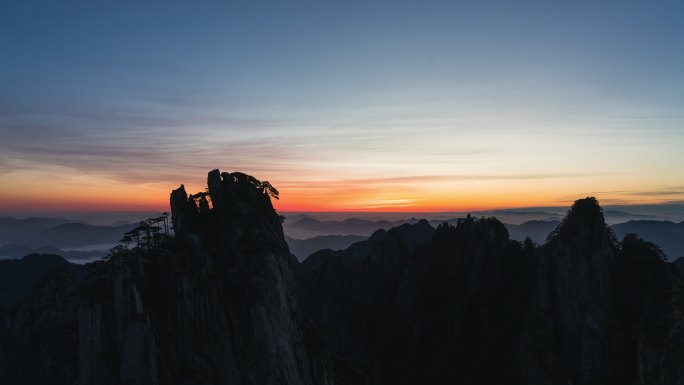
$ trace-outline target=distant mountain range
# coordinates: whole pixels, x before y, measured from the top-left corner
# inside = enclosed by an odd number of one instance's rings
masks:
[[[70,248],[101,244],[115,244],[124,233],[134,228],[138,224],[129,224],[114,226],[98,226],[81,223],[73,223],[62,219],[44,218],[17,219],[4,217],[0,219],[0,243],[33,247],[50,246],[58,248]]]
[[[103,257],[107,254],[107,250],[65,250],[50,246],[46,246],[32,247],[20,245],[5,245],[0,247],[0,259],[15,258],[20,258],[29,254],[50,254],[62,256],[68,260],[77,261],[81,263],[87,262],[99,259]],[[112,246],[100,245],[102,246],[94,245],[94,247],[99,247],[108,248]]]
[[[302,215],[294,218],[286,219],[284,226],[284,231],[289,237],[301,239],[324,235],[355,235],[368,236],[379,229],[387,229],[407,223],[414,223],[419,222],[417,218],[393,221],[385,220],[372,220],[357,218],[349,218],[341,220],[320,220],[306,215]]]
[[[660,246],[671,262],[684,256],[684,221],[677,223],[669,221],[639,220],[633,220],[623,223],[613,224],[610,228],[614,231],[616,236],[620,240],[630,233],[636,234],[643,238]],[[521,240],[528,236],[537,243],[543,243],[551,232],[559,225],[560,221],[531,221],[518,225],[505,224],[512,239]]]
[[[342,249],[361,239],[369,236],[378,229],[388,229],[406,224],[414,224],[418,222],[416,218],[394,221],[377,221],[354,218],[338,221],[322,221],[306,216],[301,216],[290,223],[286,222],[284,226],[290,246],[301,261],[313,252],[325,248],[336,250]],[[627,222],[611,225],[619,240],[629,233],[635,233],[646,239],[659,245],[671,261],[684,256],[684,222],[677,223],[669,221],[641,220],[632,220]],[[521,241],[529,237],[536,243],[540,244],[545,242],[549,234],[560,224],[560,220],[533,220],[518,224],[504,223],[509,232],[510,238]],[[457,218],[446,220],[432,220],[428,222],[433,228],[444,222],[454,225],[458,222]],[[296,239],[296,235],[308,235],[321,233],[327,234],[304,239]],[[614,215],[624,213],[613,211]]]
[[[337,250],[343,250],[355,243],[367,239],[365,236],[351,235],[325,235],[304,239],[297,239],[285,236],[285,238],[289,246],[290,252],[296,256],[300,262],[310,255],[320,250],[326,249]]]
[[[110,247],[114,246],[124,233],[134,228],[138,224],[124,224],[113,226],[98,226],[82,223],[75,223],[65,219],[55,218],[35,218],[18,219],[5,217],[0,219],[0,258],[19,258],[32,253],[57,254],[69,260],[84,262],[102,258]],[[350,218],[339,220],[320,220],[307,215],[296,215],[287,219],[283,226],[291,252],[301,261],[316,251],[324,249],[341,250],[355,243],[366,239],[377,230],[418,223],[419,219],[414,217],[396,220],[377,220],[358,218]],[[684,255],[684,222],[678,222],[641,219],[611,225],[619,240],[629,233],[635,233],[648,240],[658,244],[672,261]],[[518,224],[505,223],[511,239],[522,241],[528,236],[537,244],[544,243],[551,231],[559,225],[560,219],[532,220]],[[543,211],[531,211],[501,210],[490,213],[508,217],[526,217],[530,215],[547,215],[552,213]],[[429,219],[428,224],[435,228],[444,222],[455,225],[460,218],[451,218],[446,220]],[[614,217],[635,217],[640,215],[616,210],[606,210]]]
[[[611,226],[619,239],[628,233],[635,233],[647,240],[659,245],[666,254],[671,262],[680,257],[684,257],[684,222],[675,223],[670,221],[637,220],[639,221],[631,221]]]
[[[121,239],[122,235],[137,226],[137,224],[125,224],[114,226],[99,226],[82,223],[75,223],[68,220],[56,218],[32,218],[20,219],[4,217],[0,219],[0,258],[18,258],[31,253],[43,253],[60,255],[70,260],[90,260],[100,258],[106,254],[106,250],[112,247]]]

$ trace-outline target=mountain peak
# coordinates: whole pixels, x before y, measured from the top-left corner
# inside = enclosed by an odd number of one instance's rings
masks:
[[[171,193],[171,203],[172,221],[176,234],[181,236],[189,234],[198,235],[206,231],[219,230],[227,234],[235,233],[230,229],[235,226],[247,229],[252,229],[264,227],[268,230],[273,229],[282,236],[281,218],[277,215],[271,202],[271,198],[279,199],[279,192],[267,181],[261,181],[249,175],[239,172],[221,172],[217,169],[208,172],[207,183],[207,189],[194,194],[187,194],[183,185]]]
[[[568,212],[568,216],[575,216],[582,215],[588,217],[599,217],[603,220],[603,210],[598,201],[595,197],[588,197],[576,200]]]
[[[60,265],[62,264],[67,265],[68,261],[59,255],[53,254],[46,254],[32,253],[27,255],[22,258],[22,261],[33,264],[56,265]]]
[[[585,198],[576,200],[567,213],[565,217],[555,230],[550,233],[547,239],[552,240],[559,238],[564,238],[577,235],[581,236],[585,239],[595,239],[596,237],[611,236],[611,233],[605,221],[603,210],[598,201],[595,197],[587,197]]]
[[[406,223],[391,229],[397,232],[399,236],[406,245],[412,248],[420,244],[425,243],[431,240],[434,234],[435,230],[426,219],[422,219],[414,224]]]

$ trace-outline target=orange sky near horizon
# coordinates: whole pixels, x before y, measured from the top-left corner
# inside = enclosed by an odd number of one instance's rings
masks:
[[[658,192],[646,191],[636,183],[623,182],[631,179],[598,175],[593,177],[532,175],[518,177],[463,175],[382,178],[289,180],[283,179],[269,179],[280,192],[280,200],[274,200],[274,206],[278,211],[330,212],[458,212],[510,208],[550,206],[567,206],[577,199],[587,196],[596,196],[602,204],[648,204],[669,202],[681,198],[681,189],[666,187]],[[27,172],[8,176],[15,182],[4,185],[0,195],[0,212],[46,211],[167,211],[170,191],[184,183],[189,194],[205,189],[204,177],[167,182],[136,183],[86,174],[54,175]],[[588,178],[592,180],[593,190],[583,188]]]

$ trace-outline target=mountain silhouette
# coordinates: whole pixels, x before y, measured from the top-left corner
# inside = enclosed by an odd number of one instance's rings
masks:
[[[352,244],[366,239],[367,237],[355,235],[323,235],[305,239],[298,239],[287,237],[285,237],[291,253],[296,256],[299,261],[306,259],[310,255],[320,250],[326,249],[337,250],[345,249]]]
[[[45,254],[30,254],[19,260],[0,260],[0,316],[4,320],[0,325],[0,378],[3,384],[37,384],[44,383],[65,384],[72,383],[76,377],[78,368],[78,322],[77,324],[78,303],[74,295],[79,282],[84,278],[85,270],[83,266],[69,263],[60,256]]]
[[[67,262],[62,256],[51,254],[30,254],[18,260],[0,260],[0,308],[8,308],[15,304],[47,273],[54,270],[65,270],[75,281],[79,281],[84,277],[85,267]]]
[[[136,226],[136,224],[126,224],[115,226],[98,226],[81,223],[76,223],[61,219],[49,218],[29,218],[25,219],[5,218],[0,218],[0,244],[20,246],[35,248],[47,246],[58,248],[73,247],[100,244],[116,244],[123,234]]]
[[[680,257],[684,257],[684,222],[677,223],[669,221],[640,220],[636,221],[635,220],[613,225],[612,228],[619,237],[623,237],[627,234],[631,233],[635,233],[650,241],[654,242],[660,246],[666,254],[669,260],[673,261]]]
[[[684,290],[681,272],[665,261],[660,247],[632,233],[618,239],[606,222],[596,198],[578,199],[543,244],[511,239],[509,229],[497,219],[470,216],[436,226],[419,219],[377,232],[343,250],[318,250],[299,264],[285,241],[282,220],[270,202],[279,195],[272,185],[241,173],[209,172],[206,191],[189,195],[182,185],[170,194],[173,236],[162,232],[143,234],[142,241],[124,242],[112,250],[106,260],[85,265],[86,277],[72,275],[61,260],[46,258],[59,269],[37,269],[23,287],[0,306],[5,322],[0,325],[0,376],[6,384],[341,384],[630,384],[634,383],[676,385],[684,378]],[[19,262],[27,267],[37,256]]]

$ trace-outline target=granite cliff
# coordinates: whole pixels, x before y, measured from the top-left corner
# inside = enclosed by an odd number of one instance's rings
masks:
[[[106,265],[98,277],[86,283],[93,290],[86,290],[79,309],[80,341],[80,385],[103,384],[106,378],[113,384],[279,384],[306,385],[315,383],[296,316],[293,269],[296,262],[290,254],[282,232],[281,220],[271,205],[269,186],[241,173],[221,173],[215,170],[208,174],[208,192],[189,196],[183,186],[171,193],[172,220],[176,236],[164,246],[141,252],[125,252]]]

